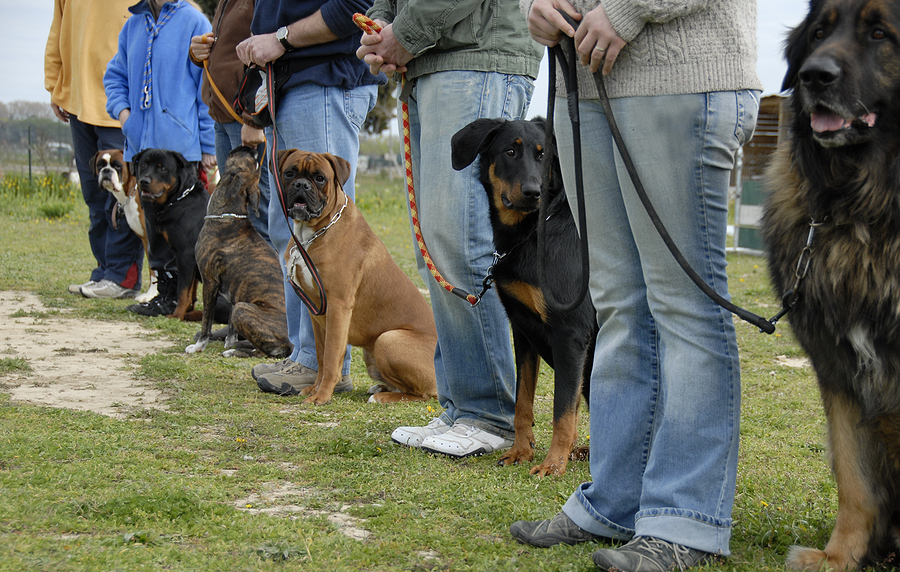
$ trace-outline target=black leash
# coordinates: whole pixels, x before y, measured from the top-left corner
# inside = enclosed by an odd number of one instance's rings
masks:
[[[602,76],[602,71],[598,70],[593,76],[599,92],[601,104],[606,115],[610,131],[640,200],[661,238],[682,269],[704,294],[719,305],[745,321],[758,327],[762,333],[772,334],[775,330],[775,323],[791,308],[787,307],[770,321],[732,303],[721,296],[703,280],[691,266],[672,239],[651,202],[640,180],[633,162],[624,143],[613,114]],[[581,180],[580,133],[580,121],[578,117],[577,86],[574,69],[575,49],[573,40],[563,40],[569,48],[569,64],[562,69],[566,83],[570,117],[573,123],[573,138],[575,142],[576,180],[576,193],[578,197],[579,224],[582,236],[583,284],[587,282],[589,271],[586,243],[583,185]],[[559,44],[551,49],[550,60],[551,67],[550,82],[550,92],[548,104],[548,142],[552,137],[552,125],[553,99],[555,99],[555,71],[553,67],[554,56],[565,62],[566,55]],[[556,301],[545,288],[545,296],[549,304],[557,311],[566,310],[555,305]],[[566,13],[560,12],[573,27],[577,28],[578,23],[571,19]],[[583,293],[569,307],[573,307],[584,297]],[[544,161],[549,163],[552,159],[545,151]],[[549,166],[544,166],[544,174],[549,173]],[[541,279],[545,276],[542,264],[541,271]],[[570,70],[567,78],[566,69]],[[539,234],[540,241],[543,234]]]
[[[277,168],[277,139],[275,115],[275,72],[273,64],[269,62],[266,66],[267,78],[266,76],[269,112],[272,118],[272,126],[273,140],[268,147],[270,151],[269,169],[273,177],[275,186],[277,190],[281,206],[293,241],[295,245],[292,249],[297,251],[309,270],[319,294],[321,304],[318,308],[312,300],[294,281],[293,271],[288,275],[288,280],[296,294],[307,307],[312,315],[320,316],[325,314],[327,307],[327,298],[321,278],[312,260],[293,230],[293,222],[288,213],[280,178]]]

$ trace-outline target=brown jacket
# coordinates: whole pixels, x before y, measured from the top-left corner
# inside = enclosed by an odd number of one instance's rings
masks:
[[[219,0],[212,22],[214,35],[216,41],[211,50],[208,63],[209,74],[204,76],[202,88],[202,99],[209,107],[209,114],[217,123],[233,123],[236,119],[228,112],[244,73],[244,64],[238,59],[235,49],[239,43],[250,36],[250,27],[253,16],[254,0]],[[228,103],[223,103],[210,84],[210,76]]]

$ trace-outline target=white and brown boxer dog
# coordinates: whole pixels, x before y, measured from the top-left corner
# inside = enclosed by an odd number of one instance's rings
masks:
[[[117,213],[120,209],[124,212],[127,223],[132,231],[140,238],[143,244],[145,255],[149,254],[144,213],[135,181],[124,159],[122,150],[116,149],[98,151],[92,158],[90,164],[91,170],[97,178],[99,186],[113,195],[119,204],[113,209],[112,222],[114,227],[118,228]],[[138,303],[147,302],[157,295],[157,282],[155,274],[151,270],[151,283],[148,291],[134,298]]]
[[[323,316],[311,315],[318,363],[318,375],[314,385],[303,390],[307,397],[305,403],[324,404],[330,401],[335,386],[341,379],[344,354],[347,343],[363,349],[369,375],[382,384],[369,400],[382,403],[426,400],[436,396],[434,357],[438,337],[431,307],[410,279],[393,260],[384,245],[371,229],[356,206],[343,191],[342,186],[350,178],[351,166],[345,159],[329,154],[318,154],[294,149],[278,152],[279,174],[288,213],[294,221],[295,233],[304,245],[322,280],[328,306]],[[316,305],[320,305],[319,293],[303,260],[291,248],[285,255],[290,277]]]

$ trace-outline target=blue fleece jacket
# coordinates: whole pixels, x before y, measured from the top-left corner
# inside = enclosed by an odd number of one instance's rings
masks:
[[[215,154],[214,123],[201,97],[202,69],[189,61],[190,37],[211,31],[211,25],[204,15],[183,0],[173,0],[163,5],[158,20],[154,20],[148,1],[143,0],[129,9],[133,14],[126,22],[119,36],[118,52],[108,64],[104,77],[108,113],[116,120],[123,109],[130,109],[131,113],[123,128],[126,139],[125,160],[129,162],[135,153],[148,148],[161,148],[180,152],[188,161],[200,161],[202,153]]]
[[[304,83],[312,83],[328,87],[340,87],[344,89],[352,89],[365,85],[383,84],[388,80],[384,74],[372,75],[365,64],[354,55],[359,46],[362,33],[352,20],[353,13],[364,13],[373,5],[373,0],[256,0],[251,30],[253,34],[273,33],[279,28],[307,17],[320,10],[325,24],[339,39],[327,43],[310,46],[285,53],[278,61],[315,56],[339,56],[334,60],[295,72],[284,87],[290,87]]]

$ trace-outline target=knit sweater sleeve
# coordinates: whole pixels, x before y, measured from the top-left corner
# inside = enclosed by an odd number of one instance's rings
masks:
[[[710,5],[711,0],[603,0],[602,4],[613,27],[622,39],[629,42],[636,37],[647,23],[653,23],[660,24],[705,8]]]

